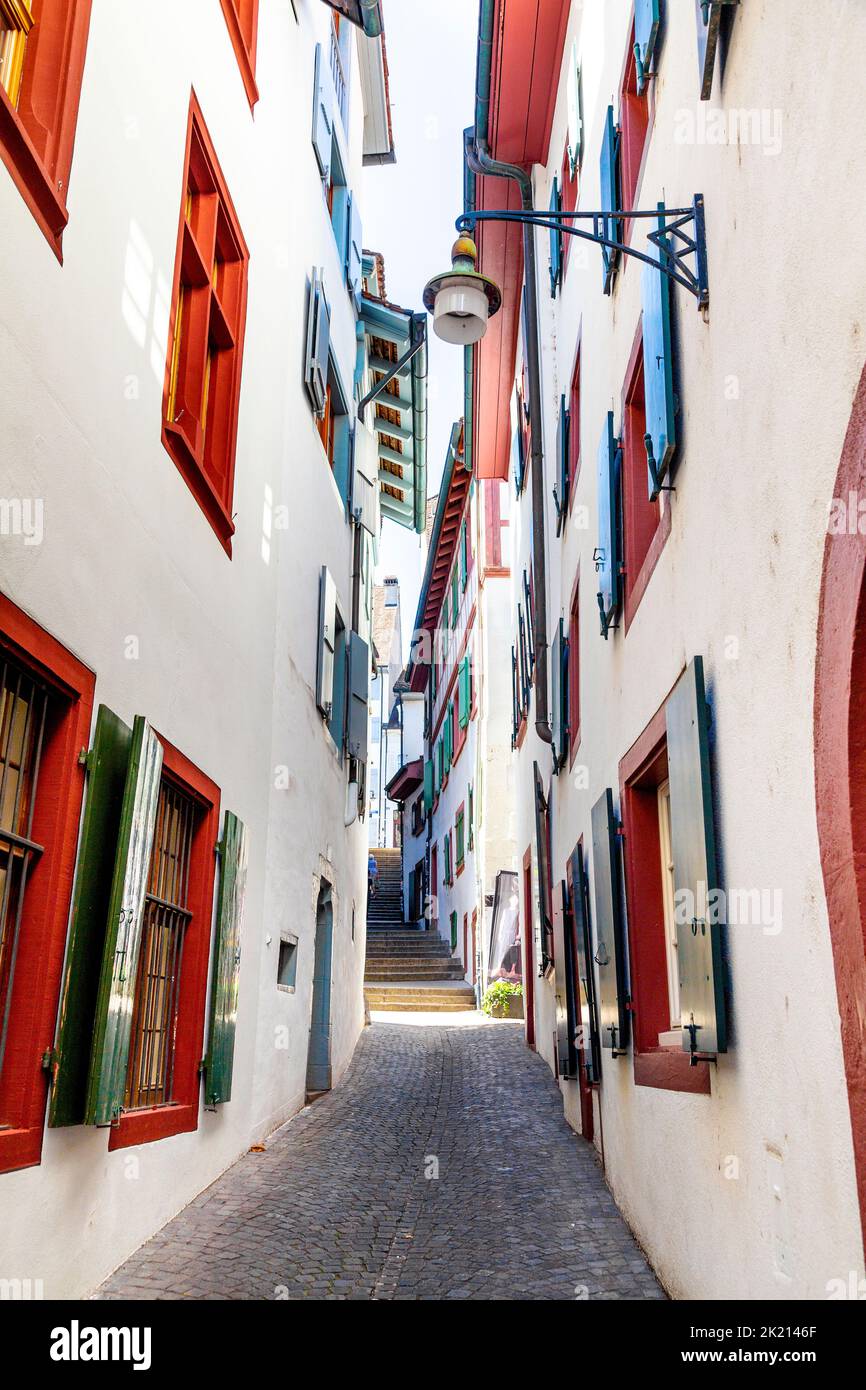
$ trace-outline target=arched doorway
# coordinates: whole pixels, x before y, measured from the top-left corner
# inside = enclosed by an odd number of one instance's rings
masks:
[[[331,1089],[331,983],[333,916],[332,890],[331,885],[322,879],[317,904],[314,966],[311,1017],[306,1078],[306,1099],[310,1100]]]
[[[866,499],[866,369],[858,386],[833,495],[845,508],[848,520],[845,528],[829,527],[824,552],[817,641],[814,722],[814,741],[817,823],[840,1013],[842,1043],[850,1110],[861,1221],[866,1236],[866,515],[861,533],[857,499]]]

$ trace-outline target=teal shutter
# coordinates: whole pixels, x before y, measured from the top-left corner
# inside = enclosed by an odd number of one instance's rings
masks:
[[[106,1126],[118,1120],[124,1097],[136,977],[143,922],[145,897],[153,843],[163,755],[161,745],[144,717],[135,718],[121,811],[93,1033],[84,1123]]]
[[[576,1027],[573,994],[573,960],[568,939],[570,935],[567,886],[564,880],[556,884],[553,891],[553,942],[557,1075],[562,1079],[574,1079],[577,1075],[577,1057],[574,1038]]]
[[[328,59],[321,44],[317,44],[315,54],[314,81],[314,97],[312,127],[312,143],[323,180],[327,181],[330,176],[335,97],[332,78]]]
[[[645,445],[647,454],[650,500],[656,499],[667,475],[676,449],[676,406],[674,383],[671,320],[671,281],[661,270],[644,265],[642,276],[643,338],[646,421]]]
[[[711,1056],[728,1050],[720,922],[716,920],[717,867],[709,756],[708,719],[702,657],[695,657],[680,679],[665,706],[670,794],[672,855],[674,864],[675,918],[677,925],[677,949],[684,1050]]]
[[[458,940],[458,916],[456,911],[452,911],[450,915],[451,951],[457,950]]]
[[[554,494],[557,513],[557,536],[561,535],[568,510],[570,496],[569,443],[570,419],[566,404],[566,396],[561,394],[556,440],[558,484]]]
[[[599,526],[598,545],[593,558],[598,578],[598,598],[602,635],[606,640],[620,605],[621,585],[620,524],[619,520],[621,451],[615,435],[613,412],[609,412],[600,444],[598,459],[598,512]]]
[[[423,802],[425,813],[429,814],[432,809],[434,797],[434,763],[433,759],[425,760],[424,769]]]
[[[360,311],[361,299],[362,264],[362,227],[356,193],[350,193],[348,201],[348,220],[346,269],[347,283],[358,311]]]
[[[459,720],[461,727],[465,728],[469,725],[471,706],[471,663],[468,653],[462,660],[459,671]]]
[[[334,699],[334,673],[336,642],[337,598],[335,583],[326,566],[323,566],[320,574],[319,595],[319,624],[316,687],[316,705],[325,717],[330,718]]]
[[[444,770],[444,750],[443,739],[440,737],[436,744],[435,751],[435,771],[436,775],[435,786],[435,791],[437,798],[442,786]]]
[[[562,616],[558,624],[551,649],[550,676],[552,702],[552,746],[554,765],[554,774],[558,774],[567,761],[569,732],[568,725],[568,666],[569,652]]]
[[[321,415],[326,405],[330,338],[330,309],[328,305],[320,272],[313,270],[311,278],[308,305],[304,383],[314,412]]]
[[[534,761],[535,813],[536,845],[538,873],[538,891],[541,922],[541,971],[546,973],[553,963],[554,955],[551,884],[549,831],[549,813],[538,763]]]
[[[349,708],[347,724],[347,747],[349,756],[366,764],[368,753],[369,693],[371,660],[369,645],[353,630],[349,644]]]
[[[602,142],[601,159],[601,212],[614,213],[620,211],[619,144],[619,133],[615,120],[613,104],[608,107]],[[603,247],[604,293],[610,295],[615,271],[618,264],[620,254],[618,249]],[[617,219],[605,216],[602,221],[602,233],[607,239],[621,242],[621,224]]]
[[[84,1123],[88,1073],[114,867],[133,731],[105,706],[99,706],[93,744],[87,758],[87,796],[82,829],[52,1069],[52,1084],[48,1116],[49,1128]]]
[[[449,702],[445,713],[443,734],[444,752],[444,775],[448,775],[450,771],[453,753],[453,702]]]
[[[614,815],[612,793],[609,787],[591,810],[595,890],[597,946],[595,960],[598,966],[600,1033],[603,1047],[618,1053],[626,1049],[629,1041],[629,1022],[625,932],[622,904],[619,850],[617,840],[617,823]]]
[[[653,66],[657,40],[659,32],[661,0],[635,0],[635,51],[638,95],[641,95],[645,89],[647,77],[655,70]]]
[[[571,177],[574,177],[580,163],[582,154],[583,136],[581,72],[578,62],[576,46],[572,44],[567,81],[568,143],[568,153]]]
[[[571,864],[571,904],[574,935],[575,977],[579,984],[578,1012],[581,1033],[580,1040],[587,1079],[594,1084],[601,1081],[600,1048],[588,898],[588,886],[582,846],[578,845],[573,852]]]
[[[223,836],[219,846],[220,881],[214,935],[209,1029],[205,1069],[205,1103],[211,1107],[230,1101],[232,1092],[233,1063],[238,1003],[242,929],[248,862],[248,833],[242,822],[232,813],[225,813]]]
[[[557,290],[561,283],[562,275],[562,250],[563,234],[559,226],[551,226],[549,234],[550,240],[550,272],[551,296],[555,297]],[[561,198],[558,177],[554,176],[551,193],[550,212],[557,216],[561,211]]]
[[[459,613],[459,583],[458,568],[455,564],[451,580],[451,620],[453,628],[457,626]]]

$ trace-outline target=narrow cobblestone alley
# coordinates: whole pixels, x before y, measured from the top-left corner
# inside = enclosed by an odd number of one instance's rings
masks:
[[[544,1062],[524,1046],[522,1025],[439,1026],[375,1023],[363,1035],[350,1070],[337,1089],[276,1132],[263,1153],[249,1153],[125,1263],[98,1291],[101,1298],[608,1299],[661,1299],[664,1295],[613,1202],[591,1148],[573,1135],[563,1119],[560,1096]],[[439,1179],[425,1175],[437,1159]]]

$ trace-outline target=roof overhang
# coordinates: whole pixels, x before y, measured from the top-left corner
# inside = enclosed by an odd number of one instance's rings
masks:
[[[463,422],[458,420],[453,427],[441,483],[415,622],[414,646],[426,636],[428,646],[432,645],[432,636],[439,618],[459,540],[460,527],[473,475],[463,467]],[[413,651],[406,674],[410,689],[414,692],[425,689],[429,665]]]
[[[383,32],[383,26],[381,6],[380,0],[325,0],[326,4],[350,22],[360,28],[369,36],[376,37]]]
[[[368,37],[364,34],[359,34],[357,47],[364,116],[363,143],[363,161],[365,165],[390,164],[396,161],[390,97],[388,59],[385,35],[384,30],[376,37]]]
[[[406,764],[397,772],[385,786],[386,797],[391,800],[397,802],[403,802],[416,792],[423,783],[424,771],[422,758],[418,758]]]

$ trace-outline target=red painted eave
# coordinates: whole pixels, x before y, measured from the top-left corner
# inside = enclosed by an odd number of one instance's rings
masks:
[[[390,800],[400,802],[404,801],[420,787],[423,781],[423,760],[419,758],[408,763],[395,774],[385,787],[386,795]]]

